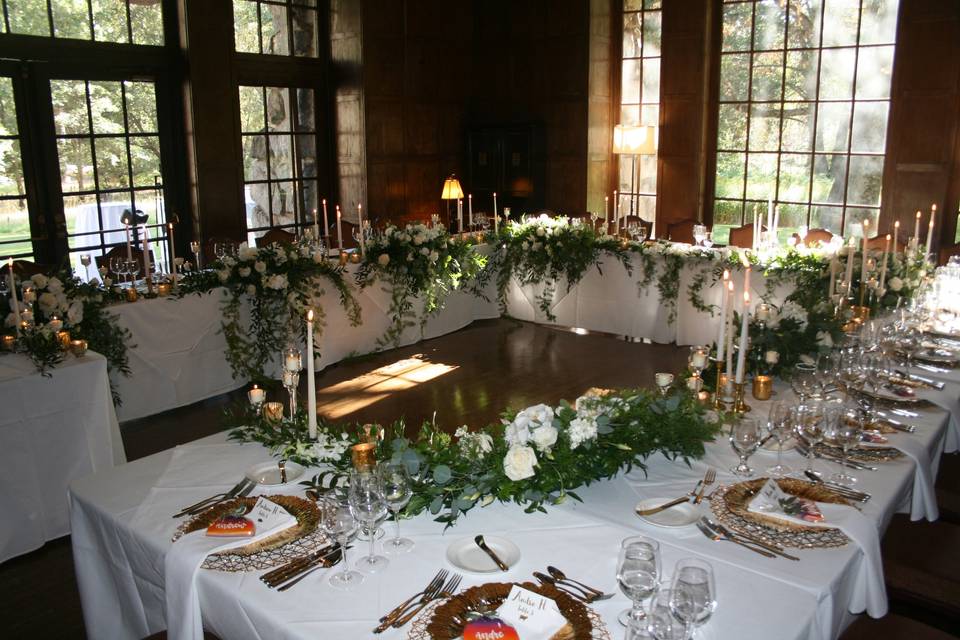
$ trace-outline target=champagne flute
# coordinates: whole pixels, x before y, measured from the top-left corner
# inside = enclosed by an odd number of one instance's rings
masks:
[[[784,477],[793,471],[787,466],[782,464],[782,452],[784,443],[791,433],[790,416],[790,405],[782,401],[776,401],[771,406],[767,424],[769,433],[776,439],[778,445],[777,456],[777,463],[767,469],[767,473],[775,477]]]
[[[412,496],[412,481],[405,463],[384,462],[378,466],[383,493],[389,509],[393,514],[396,524],[396,536],[384,544],[384,553],[389,555],[410,552],[415,545],[414,541],[400,536],[400,512],[409,502]]]
[[[617,578],[621,591],[632,601],[632,607],[619,613],[618,620],[623,626],[640,625],[645,626],[647,615],[643,607],[643,601],[657,590],[661,573],[659,544],[650,537],[639,535],[628,537],[622,541],[617,570]]]
[[[716,609],[716,590],[712,567],[708,562],[694,558],[679,560],[675,568],[670,589],[669,606],[675,617],[685,625],[685,638],[691,638],[695,628],[704,624]]]
[[[325,532],[340,544],[341,550],[343,567],[341,571],[331,576],[328,581],[332,587],[342,590],[353,590],[364,581],[364,577],[361,573],[349,569],[347,558],[348,543],[355,534],[357,529],[357,522],[349,506],[341,503],[333,503],[324,508],[321,513],[322,517],[322,525]]]
[[[348,491],[349,506],[355,518],[371,533],[369,541],[369,554],[357,561],[357,567],[361,572],[373,574],[383,570],[389,565],[389,560],[385,557],[374,554],[375,537],[372,533],[386,517],[388,511],[387,502],[381,489],[380,480],[375,473],[368,471],[353,470],[350,475],[350,483]]]
[[[741,418],[738,422],[734,423],[731,428],[730,443],[739,456],[739,464],[730,470],[735,474],[744,477],[752,476],[754,470],[746,464],[748,459],[758,447],[761,438],[759,426],[756,420],[751,418]]]
[[[195,265],[197,270],[200,270],[201,266],[200,261],[200,255],[201,245],[199,241],[191,241],[190,245],[191,251],[195,257]]]
[[[840,407],[833,407],[827,413],[826,435],[833,443],[841,448],[842,456],[841,471],[832,475],[830,480],[845,485],[851,485],[857,483],[857,478],[846,471],[846,464],[850,449],[856,446],[860,441],[862,429],[862,413],[858,407],[851,403],[847,403]]]

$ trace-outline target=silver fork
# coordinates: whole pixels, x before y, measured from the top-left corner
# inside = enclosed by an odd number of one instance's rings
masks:
[[[401,615],[411,604],[414,600],[435,589],[439,590],[449,573],[446,569],[440,569],[437,573],[430,581],[424,589],[418,592],[400,604],[395,607],[390,611],[379,619],[380,622],[384,622],[389,619]]]
[[[395,628],[400,628],[414,618],[430,601],[443,598],[447,598],[455,594],[462,580],[462,575],[456,574],[450,578],[441,590],[430,599],[422,603],[406,614],[393,622],[392,626]]]
[[[749,550],[769,558],[776,558],[775,554],[749,545],[745,542],[737,539],[726,536],[712,530],[701,521],[696,521],[697,528],[708,538],[715,541],[727,541],[732,542]]]
[[[213,495],[186,507],[172,517],[177,518],[187,515],[191,515],[212,505],[222,501],[236,497],[240,492],[248,486],[252,487],[252,483],[248,478],[244,478],[227,492]]]
[[[699,492],[694,500],[694,504],[700,504],[708,487],[714,483],[716,479],[716,470],[712,467],[707,470],[705,475]]]

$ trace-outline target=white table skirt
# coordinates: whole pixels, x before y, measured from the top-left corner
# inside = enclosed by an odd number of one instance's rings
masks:
[[[706,540],[696,529],[668,530],[649,525],[635,518],[631,509],[640,498],[671,498],[689,491],[710,465],[719,471],[718,482],[729,483],[736,479],[727,471],[737,460],[724,438],[707,446],[707,456],[689,466],[657,455],[647,461],[647,476],[639,470],[577,490],[586,503],[569,502],[541,514],[524,514],[518,506],[497,504],[472,511],[447,533],[426,514],[403,523],[404,535],[414,539],[418,547],[409,555],[394,559],[386,572],[368,579],[355,594],[343,595],[328,588],[325,571],[316,573],[291,591],[280,595],[265,588],[255,575],[200,571],[198,585],[206,627],[223,638],[240,639],[333,637],[368,638],[378,616],[425,583],[439,567],[448,567],[443,553],[451,541],[478,533],[507,535],[521,546],[522,560],[504,579],[523,579],[553,563],[584,581],[613,592],[618,540],[633,533],[645,533],[662,542],[664,574],[669,575],[678,558],[693,555],[709,558],[716,570],[720,605],[712,620],[700,632],[702,638],[836,638],[859,610],[851,604],[858,589],[857,570],[863,554],[853,543],[841,548],[796,551],[802,562],[766,559],[735,546]],[[164,557],[176,524],[167,513],[145,514],[141,505],[171,459],[167,451],[73,483],[71,494],[74,553],[88,634],[98,638],[139,638],[164,628]],[[915,472],[911,458],[880,464],[879,472],[859,471],[860,487],[875,496],[862,510],[883,531],[895,512],[910,512]],[[919,426],[915,437],[934,457],[942,453],[949,414],[933,406],[911,421]],[[270,458],[258,444],[236,445],[236,477],[254,460]],[[619,596],[596,605],[615,638],[620,632],[614,617],[627,601]],[[776,460],[770,453],[756,453],[750,463],[761,470]],[[183,504],[209,494],[209,487],[202,490],[184,489]],[[799,469],[805,463],[795,452],[786,454],[786,462]],[[500,578],[466,576],[463,587]],[[835,464],[817,460],[816,467],[829,474],[840,468]],[[195,444],[224,442],[224,434],[217,434]],[[406,629],[385,634],[385,638],[405,638]],[[229,488],[237,478],[223,477],[223,488]],[[363,544],[353,554],[365,552]]]
[[[40,375],[31,361],[24,355],[7,355],[0,357],[0,462],[3,471],[3,489],[0,494],[0,562],[38,548],[48,541],[70,533],[67,488],[73,480],[107,469],[126,461],[117,421],[112,404],[104,357],[89,351],[82,359],[69,356],[46,377]]]

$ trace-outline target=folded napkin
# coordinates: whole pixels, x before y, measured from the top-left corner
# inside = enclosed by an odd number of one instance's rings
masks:
[[[842,505],[826,503],[815,503],[824,519],[820,522],[814,522],[785,513],[778,501],[785,495],[773,480],[769,480],[748,505],[748,510],[807,526],[818,526],[838,528],[859,547],[862,553],[861,563],[855,569],[857,575],[849,606],[850,613],[859,613],[865,610],[872,617],[878,618],[887,614],[888,604],[883,573],[879,535],[875,524],[856,509]]]
[[[261,496],[246,517],[255,522],[257,528],[254,536],[237,538],[208,537],[204,529],[184,535],[172,545],[165,558],[165,584],[167,633],[170,640],[203,640],[203,630],[200,606],[195,580],[197,572],[207,556],[213,553],[247,545],[275,534],[296,524],[296,518],[274,503]]]
[[[518,586],[514,584],[507,598],[497,611],[498,617],[515,629],[519,637],[523,640],[549,640],[567,624],[567,620],[561,613],[555,601],[551,599]]]

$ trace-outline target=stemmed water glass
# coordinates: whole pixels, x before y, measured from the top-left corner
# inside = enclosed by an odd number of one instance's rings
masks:
[[[348,491],[348,501],[354,516],[369,533],[369,554],[357,561],[357,567],[361,572],[373,574],[383,570],[389,565],[389,559],[374,553],[374,548],[376,536],[373,534],[386,517],[388,512],[388,506],[381,485],[380,479],[377,474],[370,471],[353,470],[350,475],[350,483]]]
[[[623,626],[644,625],[647,615],[643,607],[643,601],[654,593],[658,587],[661,576],[659,545],[654,539],[639,535],[628,537],[622,541],[617,570],[617,578],[621,591],[632,601],[632,607],[619,613],[618,620]]]
[[[753,469],[747,465],[748,458],[755,452],[759,445],[761,438],[760,429],[756,420],[751,418],[741,418],[738,422],[734,423],[731,428],[730,441],[733,448],[739,457],[739,464],[730,470],[735,474],[747,478],[753,474]]]
[[[135,286],[137,278],[139,274],[141,269],[141,264],[139,260],[132,259],[125,261],[125,272],[131,276],[131,286]]]
[[[651,603],[646,631],[656,640],[686,640],[686,625],[673,615],[670,606],[673,591],[671,589],[660,587]],[[646,637],[639,633],[632,632],[635,627],[628,627],[627,639]]]
[[[670,589],[669,606],[675,617],[685,625],[685,638],[691,638],[695,628],[705,624],[717,607],[715,582],[712,567],[708,562],[694,558],[679,560],[675,568]]]
[[[322,525],[324,532],[339,543],[343,567],[341,571],[330,576],[328,582],[332,587],[342,590],[352,590],[364,581],[364,576],[360,573],[350,569],[347,560],[348,541],[355,535],[357,528],[357,522],[349,505],[335,502],[322,509]]]
[[[702,245],[707,233],[707,229],[705,225],[701,224],[695,224],[693,227],[693,236],[697,246]]]
[[[295,417],[296,407],[296,394],[299,382],[300,371],[302,364],[302,358],[299,350],[291,347],[284,351],[283,365],[282,383],[289,395],[290,411],[291,418]]]
[[[109,264],[109,268],[111,273],[115,276],[122,276],[125,270],[125,260],[122,256],[110,256]]]
[[[806,471],[812,473],[814,470],[813,465],[814,449],[824,438],[824,416],[821,407],[814,405],[799,405],[791,408],[790,419],[794,432],[807,446],[807,467]]]
[[[793,471],[787,466],[782,464],[782,458],[783,444],[791,434],[790,405],[782,401],[777,401],[772,404],[769,412],[767,426],[769,432],[778,443],[777,456],[777,463],[767,469],[767,473],[775,477],[784,477]]]
[[[826,428],[825,435],[835,445],[840,447],[842,451],[842,460],[841,465],[844,470],[831,475],[831,481],[846,485],[853,485],[858,479],[845,471],[849,450],[858,444],[861,437],[863,416],[859,407],[851,403],[845,403],[844,405],[830,408],[825,415]]]
[[[802,362],[798,362],[793,368],[791,380],[791,386],[801,403],[818,392],[817,367],[813,364]]]
[[[378,468],[383,494],[389,509],[393,515],[396,523],[396,537],[384,543],[384,553],[389,555],[410,552],[416,544],[411,539],[400,537],[400,518],[399,513],[409,502],[412,496],[412,480],[405,464],[401,462],[382,462]]]
[[[85,281],[90,282],[89,267],[92,261],[90,254],[83,254],[80,258],[80,263],[84,266],[85,270]]]

